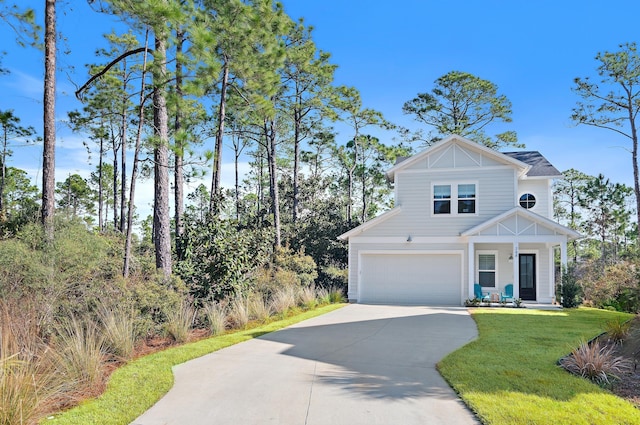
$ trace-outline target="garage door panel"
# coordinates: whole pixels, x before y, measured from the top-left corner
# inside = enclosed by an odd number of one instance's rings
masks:
[[[457,254],[364,254],[361,258],[360,292],[359,297],[360,302],[385,303],[397,303],[451,305],[459,305],[461,301],[461,256]]]

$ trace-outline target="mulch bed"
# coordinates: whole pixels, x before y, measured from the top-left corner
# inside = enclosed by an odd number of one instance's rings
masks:
[[[622,343],[615,346],[616,355],[621,356],[628,360],[632,366],[627,373],[621,374],[620,379],[613,384],[612,392],[615,394],[630,401],[640,408],[640,316],[636,316],[632,321],[629,333]]]

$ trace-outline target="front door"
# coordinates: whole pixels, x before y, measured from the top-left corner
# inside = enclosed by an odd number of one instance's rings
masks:
[[[525,300],[536,301],[536,254],[519,254],[519,295],[522,300]]]

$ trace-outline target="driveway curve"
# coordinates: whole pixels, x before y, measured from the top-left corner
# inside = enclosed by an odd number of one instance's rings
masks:
[[[133,422],[134,425],[228,425],[245,424],[315,425],[430,424],[464,425],[479,423],[442,378],[435,368],[436,363],[447,354],[477,337],[477,328],[465,308],[455,307],[395,306],[354,304],[267,335],[229,347],[174,367],[175,385],[159,402]]]

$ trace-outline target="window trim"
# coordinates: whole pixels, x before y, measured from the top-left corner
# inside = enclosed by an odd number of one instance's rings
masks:
[[[539,200],[536,194],[530,191],[525,191],[527,192],[522,192],[518,197],[517,201],[517,205],[527,210],[531,210],[535,209],[538,205],[539,204]],[[528,207],[523,207],[521,204],[521,198],[526,195],[530,195],[533,196],[534,200],[533,201],[533,206],[526,208]]]
[[[470,216],[477,216],[479,213],[479,185],[477,180],[445,180],[443,181],[431,181],[430,212],[432,217]],[[437,200],[435,197],[435,186],[450,186],[450,209],[449,213],[435,213],[435,203]],[[475,189],[475,193],[474,198],[459,198],[458,189],[458,185],[474,185]],[[473,199],[475,203],[475,211],[472,213],[458,213],[459,201],[464,200],[468,200]]]
[[[499,259],[498,250],[476,250],[476,259],[475,282],[480,283],[480,272],[494,272],[494,286],[491,287],[487,286],[482,286],[482,289],[498,291],[497,290],[499,287],[499,278],[498,274],[499,268]],[[480,270],[480,255],[494,255],[494,270]]]

